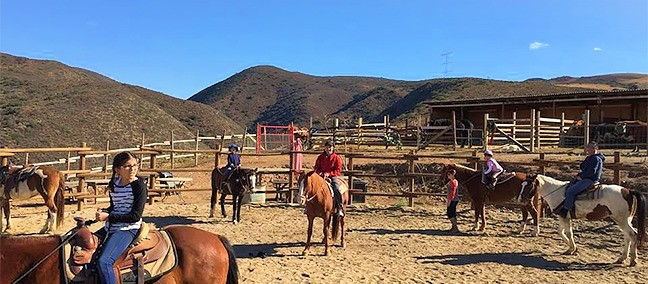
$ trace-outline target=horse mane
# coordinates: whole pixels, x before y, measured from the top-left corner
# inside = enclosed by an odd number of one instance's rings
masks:
[[[544,175],[540,174],[539,173],[536,177],[537,180],[539,177],[542,183],[547,183],[558,186],[561,186],[570,182],[566,181],[564,181],[558,180],[554,178]]]

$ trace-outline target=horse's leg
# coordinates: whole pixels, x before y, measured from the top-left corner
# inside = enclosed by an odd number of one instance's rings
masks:
[[[484,231],[486,226],[485,211],[485,202],[483,202],[481,208],[481,226],[479,230],[480,231]]]
[[[560,218],[559,216],[560,226],[560,234],[562,238],[566,241],[569,247],[565,252],[562,253],[565,255],[571,255],[575,254],[577,250],[573,236],[573,230],[571,226],[571,220],[567,218]]]
[[[327,225],[328,224],[330,224],[331,218],[330,214],[326,214],[325,212],[324,229],[323,228],[324,237],[324,241],[325,251],[324,255],[327,256],[331,255],[330,254],[329,249],[329,229]],[[332,213],[335,214],[337,213]]]
[[[4,232],[8,233],[11,229],[11,218],[10,209],[11,205],[10,203],[10,199],[5,199],[4,203],[3,204],[3,209],[5,216],[6,224],[7,222]]]
[[[340,219],[340,231],[341,245],[344,249],[346,247],[345,242],[345,224],[346,210],[346,206],[343,206],[343,210],[344,216],[339,217]]]
[[[234,192],[232,195],[232,204],[232,223],[236,224],[237,222],[236,218],[237,214],[238,203],[237,201],[238,197]]]
[[[4,208],[4,203],[8,201],[0,197],[0,233],[1,235],[4,231],[3,232],[4,223],[2,219],[6,217],[6,214]]]
[[[540,220],[540,216],[542,211],[543,206],[542,201],[539,202],[531,201],[535,202],[530,205],[532,217],[534,221],[534,230],[532,234],[534,236],[539,236],[540,228],[539,224]]]
[[[307,237],[307,241],[305,247],[305,248],[302,254],[304,255],[308,255],[308,251],[309,251],[311,245],[311,241],[313,226],[314,217],[308,216],[308,224]]]
[[[218,193],[220,190],[220,181],[221,180],[216,177],[215,178],[215,173],[212,173],[212,191],[210,201],[210,209],[209,218],[213,218],[214,216],[214,212],[216,209],[216,205],[218,201]]]
[[[227,217],[225,210],[225,205],[224,207],[225,201],[225,197],[226,199],[227,194],[223,193],[221,193],[220,202],[222,216],[223,218]]]
[[[519,234],[523,234],[526,229],[527,223],[528,213],[528,209],[525,205],[522,209],[522,217],[521,224],[520,228],[518,232]]]
[[[242,205],[243,194],[242,193],[238,195],[237,216],[237,222],[240,222],[241,204]]]
[[[636,254],[637,244],[637,234],[631,225],[632,217],[624,218],[619,218],[613,215],[614,216],[610,216],[620,228],[623,233],[624,237],[624,242],[622,250],[621,255],[615,262],[615,264],[621,264],[628,258],[628,254],[630,254],[631,261],[630,262],[630,266],[635,266],[637,262],[636,261],[637,252]],[[624,221],[618,219],[620,219],[627,219]]]
[[[52,227],[53,221],[53,216],[55,216],[55,213],[52,212],[51,209],[48,208],[47,213],[47,219],[45,223],[43,228],[41,229],[39,233],[42,234],[48,232],[50,232]]]

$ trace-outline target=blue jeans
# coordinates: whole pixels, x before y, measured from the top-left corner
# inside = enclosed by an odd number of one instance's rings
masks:
[[[112,284],[117,283],[116,276],[113,270],[113,265],[119,257],[133,241],[138,231],[136,228],[131,230],[113,232],[109,234],[107,240],[102,245],[100,255],[97,261],[101,283],[108,284]],[[107,231],[103,230],[104,234]],[[101,236],[101,232],[96,232],[100,234]]]
[[[571,210],[574,205],[576,196],[578,195],[590,187],[594,184],[594,181],[588,179],[584,179],[579,181],[578,181],[571,185],[567,188],[565,202],[563,208],[567,210]]]
[[[331,182],[331,187],[333,188],[334,200],[334,204],[337,209],[341,209],[342,207],[342,198],[339,187],[340,180],[339,182],[339,177],[335,176],[331,177],[330,176]]]

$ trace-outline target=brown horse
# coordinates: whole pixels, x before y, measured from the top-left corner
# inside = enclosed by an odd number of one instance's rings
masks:
[[[334,213],[334,205],[333,197],[325,179],[312,171],[301,176],[299,182],[299,194],[297,198],[299,202],[305,206],[306,213],[308,220],[307,242],[302,255],[307,255],[310,247],[313,227],[313,222],[316,217],[323,218],[323,229],[325,249],[325,255],[329,255],[329,228],[332,220],[332,238],[335,242],[340,235],[341,242],[341,246],[345,248],[345,227],[346,205],[348,201],[348,195],[347,186],[341,178],[340,181],[340,190],[342,193],[342,210],[345,216],[340,217],[339,215]]]
[[[169,234],[175,245],[178,259],[177,264],[171,271],[154,282],[167,284],[178,283],[238,283],[238,268],[235,256],[229,243],[226,238],[194,227],[183,225],[172,225],[162,229]],[[61,236],[54,236],[31,235],[27,236],[0,236],[0,266],[3,270],[0,274],[0,283],[66,283],[65,277],[61,262],[64,252],[60,247],[61,241]],[[20,282],[16,282],[20,277],[24,277]]]
[[[231,193],[233,203],[232,222],[235,224],[240,222],[240,211],[244,194],[251,191],[254,186],[253,178],[255,180],[256,173],[256,169],[247,169],[241,168],[233,170],[229,179],[225,183],[227,187],[223,188],[224,176],[218,168],[216,168],[212,171],[211,180],[211,185],[212,191],[209,217],[213,218],[219,191],[221,194],[220,200],[222,217],[227,217],[226,214],[224,205],[226,196]]]
[[[475,216],[473,230],[476,230],[478,226],[478,220],[481,216],[481,225],[478,231],[484,231],[486,226],[485,215],[485,204],[488,201],[494,204],[503,204],[515,200],[521,202],[521,195],[524,189],[528,184],[527,175],[523,173],[517,173],[509,180],[502,183],[498,183],[493,190],[489,190],[481,181],[481,171],[476,170],[457,164],[449,164],[444,166],[444,171],[441,177],[443,178],[447,176],[446,172],[452,169],[456,171],[456,178],[464,189],[465,188],[470,198],[475,211]],[[530,214],[534,222],[534,227],[533,236],[539,235],[539,210],[533,205],[533,201],[528,201],[522,207],[522,216],[521,227],[519,231],[520,235],[525,232],[528,214]]]
[[[8,166],[2,166],[0,170],[0,206],[3,208],[0,211],[0,231],[2,228],[2,218],[3,212],[7,223],[5,233],[11,229],[10,200],[24,200],[39,195],[43,198],[48,209],[47,213],[48,215],[46,223],[39,233],[51,232],[62,224],[64,216],[64,197],[65,185],[64,176],[55,168],[48,166],[37,167],[33,166],[24,168]]]

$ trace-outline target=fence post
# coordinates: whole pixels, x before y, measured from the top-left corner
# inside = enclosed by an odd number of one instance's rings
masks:
[[[516,139],[516,132],[517,114],[518,113],[514,112],[512,114],[512,120],[511,133],[511,137],[514,139]]]
[[[615,166],[613,172],[614,170],[614,183],[618,185],[620,185],[620,170],[618,166],[620,163],[620,153],[619,151],[615,151],[614,154],[614,162]]]
[[[473,150],[472,155],[473,158],[471,159],[469,159],[469,161],[472,165],[473,169],[477,170],[478,168],[478,164],[477,151],[475,150]]]
[[[171,150],[170,154],[171,164],[171,169],[174,169],[175,167],[175,162],[174,155],[175,157],[174,148],[174,132],[172,129],[171,134],[170,140]]]
[[[246,126],[245,128],[241,144],[240,151],[241,152],[243,152],[246,142],[248,133],[246,132],[248,132],[248,128]]]
[[[565,114],[563,111],[561,114],[560,128],[559,135],[559,146],[566,146],[565,140],[564,135],[565,137]]]
[[[483,127],[483,150],[488,150],[488,124],[489,114],[487,113],[484,114]]]
[[[68,170],[68,172],[71,168],[71,152],[69,151],[67,152],[66,165],[66,170]]]
[[[457,132],[456,125],[456,113],[453,109],[452,114],[452,128],[453,146],[453,151],[457,152],[457,139],[456,130]],[[464,131],[461,132],[464,133]],[[463,137],[462,138],[463,140]]]
[[[22,163],[26,166],[29,165],[29,153],[27,152],[26,151],[25,156],[24,163]]]
[[[408,173],[414,173],[415,167],[415,163],[414,156],[413,158],[414,152],[410,150],[409,157],[410,155]],[[409,188],[410,186],[410,192],[412,193],[414,192],[415,180],[414,176],[410,176],[409,179],[410,179],[410,183]],[[408,203],[409,207],[413,207],[413,195],[408,196]]]
[[[530,150],[531,152],[535,152],[535,129],[536,120],[535,122],[536,116],[536,114],[535,116],[536,111],[535,109],[531,109],[530,118],[530,137],[529,135]]]
[[[584,114],[584,137],[584,145],[582,146],[586,147],[587,143],[588,145],[590,141],[590,111],[591,110],[587,109]]]
[[[356,144],[357,142],[357,147],[359,150],[361,143],[362,131],[362,127],[363,119],[364,118],[360,117],[358,119],[358,126],[357,139]]]
[[[353,197],[353,193],[352,193],[354,189],[353,178],[353,173],[348,173],[349,179],[348,177],[349,190],[350,194],[349,195],[348,203],[349,205],[352,204]],[[353,162],[353,158],[352,154],[350,155],[348,155],[348,162],[347,167],[349,171],[353,171],[354,167]]]
[[[215,155],[214,160],[214,168],[217,169],[219,164],[219,157],[221,149],[217,144],[215,150],[216,150],[214,154]]]
[[[539,150],[541,149],[541,111],[539,110],[537,110],[536,115],[537,116],[536,123],[536,128],[535,132],[536,140],[536,149]]]
[[[220,145],[219,149],[223,149],[224,148],[224,144],[225,136],[226,132],[224,130],[223,133],[221,137],[220,144]],[[257,143],[260,143],[260,140],[258,132],[257,135]],[[261,147],[258,147],[257,152],[258,152]]]
[[[109,168],[108,167],[109,163],[108,154],[104,154],[104,172],[107,173]],[[106,142],[106,148],[105,148],[107,152],[110,150],[110,143],[108,139]]]
[[[85,170],[86,166],[86,155],[84,154],[79,154],[79,170]],[[79,181],[77,189],[77,192],[80,193],[84,191],[85,182],[85,178],[86,177],[83,176],[79,177]],[[82,142],[80,147],[85,148],[86,146],[86,142]],[[83,200],[78,201],[83,203]],[[81,206],[79,203],[79,207]]]
[[[546,171],[545,170],[545,153],[539,153],[539,170],[540,174],[545,175]]]
[[[157,177],[156,170],[156,155],[157,154],[154,153],[150,154],[150,169],[155,173],[150,174],[149,179],[149,189],[152,190],[154,189]],[[152,205],[154,202],[154,198],[152,195],[149,199],[149,205]]]
[[[139,168],[142,169],[143,163],[144,154],[140,154],[139,161]],[[142,136],[142,138],[141,143],[139,148],[142,149],[140,148],[144,147],[145,139],[145,134],[143,131]]]
[[[196,131],[195,149],[195,150],[199,150],[199,130]],[[195,160],[194,166],[198,167],[198,153],[195,153],[194,156],[194,162]]]

